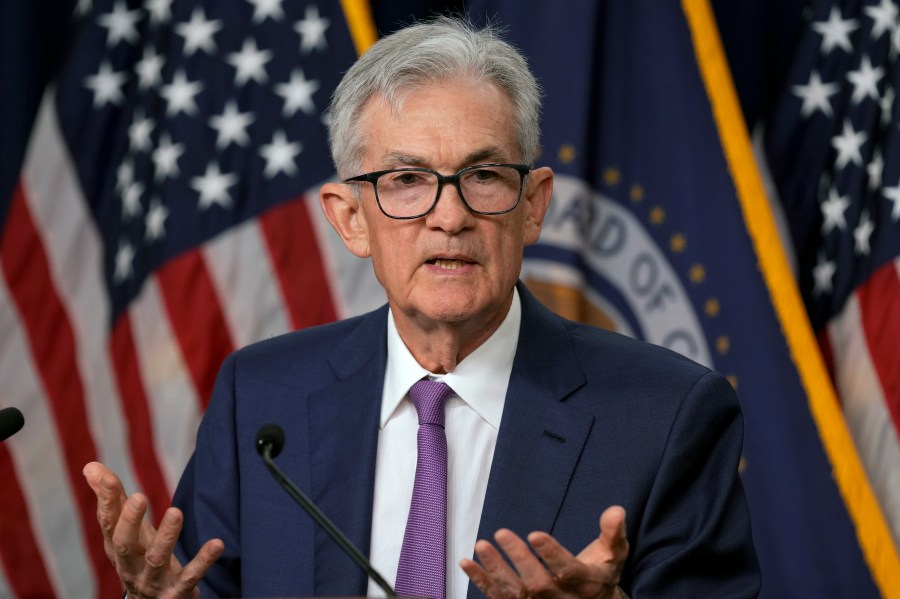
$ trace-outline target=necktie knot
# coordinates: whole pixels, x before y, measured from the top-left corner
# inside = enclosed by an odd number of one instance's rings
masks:
[[[445,383],[431,380],[423,379],[414,384],[408,393],[418,413],[419,424],[431,424],[444,427],[445,423],[445,413],[444,408],[446,400],[453,394],[453,390]]]

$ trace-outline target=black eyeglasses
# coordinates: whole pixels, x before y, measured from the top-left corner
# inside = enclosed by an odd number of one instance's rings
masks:
[[[480,164],[464,168],[452,175],[443,175],[434,170],[422,168],[403,168],[371,172],[346,179],[344,183],[368,182],[373,184],[377,203],[381,211],[388,217],[398,219],[415,219],[426,215],[434,209],[445,183],[453,183],[463,202],[472,213],[483,215],[498,215],[513,211],[520,201],[525,177],[530,171],[530,167],[520,164]]]

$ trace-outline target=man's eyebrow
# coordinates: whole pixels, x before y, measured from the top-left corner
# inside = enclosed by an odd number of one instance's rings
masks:
[[[392,151],[385,154],[383,158],[386,164],[393,167],[400,166],[423,166],[428,162],[424,157],[408,154],[401,152]]]
[[[507,154],[503,150],[496,146],[488,146],[490,147],[481,148],[472,152],[464,158],[460,167],[475,164],[487,162],[507,162],[509,159]],[[401,151],[390,151],[383,156],[383,160],[386,165],[391,167],[410,166],[415,166],[420,167],[429,165],[429,161],[425,157],[405,153]]]
[[[509,160],[506,153],[498,147],[494,146],[483,148],[473,152],[468,155],[465,160],[465,164],[473,164],[487,162],[505,162]]]

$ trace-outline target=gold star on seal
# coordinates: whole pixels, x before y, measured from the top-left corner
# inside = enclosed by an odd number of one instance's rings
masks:
[[[642,201],[644,196],[644,190],[642,186],[637,184],[632,185],[629,193],[631,201],[635,203],[638,203]]]
[[[568,164],[574,160],[576,154],[575,149],[572,145],[568,144],[564,144],[559,148],[558,155],[559,160],[564,164]]]
[[[704,311],[707,315],[711,317],[715,317],[719,314],[720,310],[720,306],[719,301],[715,298],[710,298],[705,302],[704,307]]]
[[[613,167],[609,167],[604,170],[603,177],[604,181],[608,186],[612,186],[616,185],[620,182],[621,178],[621,173],[617,168]]]
[[[717,350],[720,354],[727,354],[730,349],[730,341],[728,337],[724,335],[717,337],[715,345]]]
[[[689,277],[692,283],[698,284],[704,281],[706,274],[704,266],[700,264],[694,264],[690,269],[689,273]]]
[[[662,224],[665,220],[665,213],[664,209],[660,206],[656,206],[651,209],[650,214],[650,220],[652,224],[657,225]]]
[[[687,242],[685,237],[682,234],[678,233],[673,235],[670,241],[670,247],[672,251],[678,253],[682,252],[686,248]]]

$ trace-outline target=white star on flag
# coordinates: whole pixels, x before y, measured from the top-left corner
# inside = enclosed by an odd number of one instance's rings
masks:
[[[203,8],[196,7],[193,12],[189,22],[176,24],[174,30],[184,38],[184,47],[183,51],[186,56],[192,56],[198,49],[202,50],[208,54],[212,54],[216,49],[214,34],[223,27],[221,20],[207,20]]]
[[[170,177],[174,178],[178,176],[180,171],[177,162],[179,158],[184,152],[184,143],[173,144],[170,133],[166,131],[160,135],[160,139],[158,147],[153,151],[152,158],[155,167],[154,180],[158,182],[162,181]]]
[[[272,178],[280,172],[290,175],[297,173],[297,167],[295,162],[295,158],[301,151],[303,146],[298,142],[288,142],[284,131],[280,130],[274,133],[271,143],[261,147],[260,154],[266,161],[266,165],[264,171],[264,175],[268,178]]]
[[[816,22],[812,24],[813,29],[823,35],[821,50],[824,53],[830,53],[836,45],[851,54],[853,49],[848,35],[859,27],[857,20],[853,19],[842,20],[840,10],[835,6],[833,6],[827,21]]]
[[[202,91],[203,86],[200,81],[189,82],[183,69],[175,73],[173,80],[170,84],[163,86],[160,95],[167,100],[167,105],[166,114],[169,116],[177,116],[181,111],[192,116],[198,109],[194,97]]]
[[[867,6],[863,8],[864,12],[873,19],[874,23],[871,33],[873,39],[877,40],[886,32],[890,35],[898,25],[898,9],[892,0],[881,0],[879,6]]]
[[[171,19],[171,8],[172,0],[147,0],[145,7],[150,16],[150,24],[152,25],[168,23]]]
[[[158,198],[154,198],[151,202],[145,220],[145,241],[148,243],[161,239],[165,237],[165,221],[169,215],[169,211],[167,207],[161,203]]]
[[[117,178],[116,191],[122,192],[134,181],[134,170],[133,163],[128,160],[123,160],[119,165],[117,171]]]
[[[307,6],[303,20],[297,22],[294,26],[295,31],[301,35],[301,50],[304,54],[308,54],[314,49],[321,51],[327,50],[327,43],[325,37],[325,33],[330,24],[330,20],[319,16],[318,10],[316,5]]]
[[[143,194],[144,186],[141,182],[135,181],[128,186],[122,197],[123,207],[122,216],[125,221],[129,221],[134,217],[142,214],[142,207],[140,201],[141,194]]]
[[[247,0],[254,8],[253,23],[261,23],[267,18],[277,21],[284,17],[282,5],[282,0]]]
[[[882,193],[885,198],[893,202],[891,217],[892,221],[897,222],[900,218],[900,181],[898,184],[892,187],[885,187]]]
[[[116,105],[120,104],[124,99],[122,88],[127,79],[127,73],[123,72],[114,72],[107,60],[100,65],[98,74],[86,77],[84,85],[94,92],[94,97],[93,104],[94,108],[100,108],[108,103]]]
[[[836,226],[842,230],[846,228],[845,211],[849,207],[850,203],[846,196],[840,196],[836,189],[832,188],[829,193],[829,198],[820,205],[823,218],[822,233],[827,234]]]
[[[823,83],[817,71],[811,72],[809,82],[805,85],[796,85],[792,86],[793,93],[802,99],[801,116],[808,117],[818,109],[829,118],[834,114],[828,97],[833,95],[839,91],[839,86],[835,83]]]
[[[234,173],[221,173],[217,163],[211,162],[202,177],[192,177],[190,186],[199,193],[199,209],[205,210],[216,204],[223,208],[231,208],[232,200],[227,189],[234,185],[238,179]]]
[[[845,120],[842,133],[832,139],[832,146],[839,152],[835,162],[836,169],[840,169],[847,165],[848,161],[858,165],[862,166],[861,145],[867,141],[869,135],[864,131],[855,131],[852,126],[849,120]]]
[[[129,11],[124,2],[118,1],[114,6],[111,12],[98,16],[98,23],[108,30],[107,47],[113,47],[123,40],[129,43],[134,43],[139,39],[139,35],[135,25],[141,18],[140,10],[135,10]]]
[[[292,72],[290,82],[275,85],[275,92],[285,100],[284,104],[283,113],[284,117],[291,117],[296,113],[297,109],[301,109],[305,114],[310,115],[315,114],[315,106],[312,100],[312,94],[316,92],[320,86],[316,80],[306,80],[304,73],[301,69],[297,69]]]
[[[220,149],[226,147],[232,142],[240,146],[246,146],[250,141],[246,129],[256,119],[251,112],[240,113],[235,100],[231,98],[225,106],[222,114],[212,116],[209,121],[210,126],[217,131],[216,147]]]
[[[853,233],[855,245],[854,252],[859,255],[869,255],[871,251],[870,246],[870,239],[875,227],[867,212],[863,210],[858,226],[855,228]]]
[[[847,78],[852,84],[854,89],[851,100],[854,104],[858,104],[867,97],[869,97],[875,100],[879,100],[878,83],[883,76],[885,71],[882,67],[873,68],[870,59],[868,55],[864,55],[862,59],[858,70],[848,72]]]
[[[836,270],[836,266],[835,262],[827,259],[824,253],[820,252],[818,262],[813,270],[814,284],[814,295],[819,296],[823,293],[831,293],[833,286],[832,280]]]
[[[251,79],[258,83],[263,84],[267,81],[268,77],[265,70],[265,64],[272,59],[273,55],[272,50],[259,50],[254,39],[246,39],[240,52],[233,53],[229,54],[226,60],[230,64],[236,68],[235,84],[239,86],[244,84]]]
[[[133,151],[139,152],[147,150],[151,147],[150,135],[154,127],[154,123],[152,119],[144,115],[143,110],[140,109],[134,112],[134,118],[128,130],[128,136],[130,141],[129,146]]]
[[[866,167],[868,178],[868,185],[870,190],[876,190],[881,184],[884,164],[882,155],[880,149],[876,149],[870,162]]]
[[[162,80],[161,73],[164,63],[164,57],[156,52],[152,47],[148,46],[144,48],[143,58],[135,65],[135,71],[138,75],[139,89],[144,90],[159,84]]]
[[[133,260],[135,256],[135,252],[131,244],[124,240],[121,240],[115,258],[115,269],[113,277],[115,282],[120,283],[132,276],[133,270]]]
[[[892,113],[893,109],[894,93],[893,88],[887,87],[879,102],[881,114],[881,124],[885,126],[889,125],[893,117]],[[900,26],[898,26],[898,31],[900,31]]]

